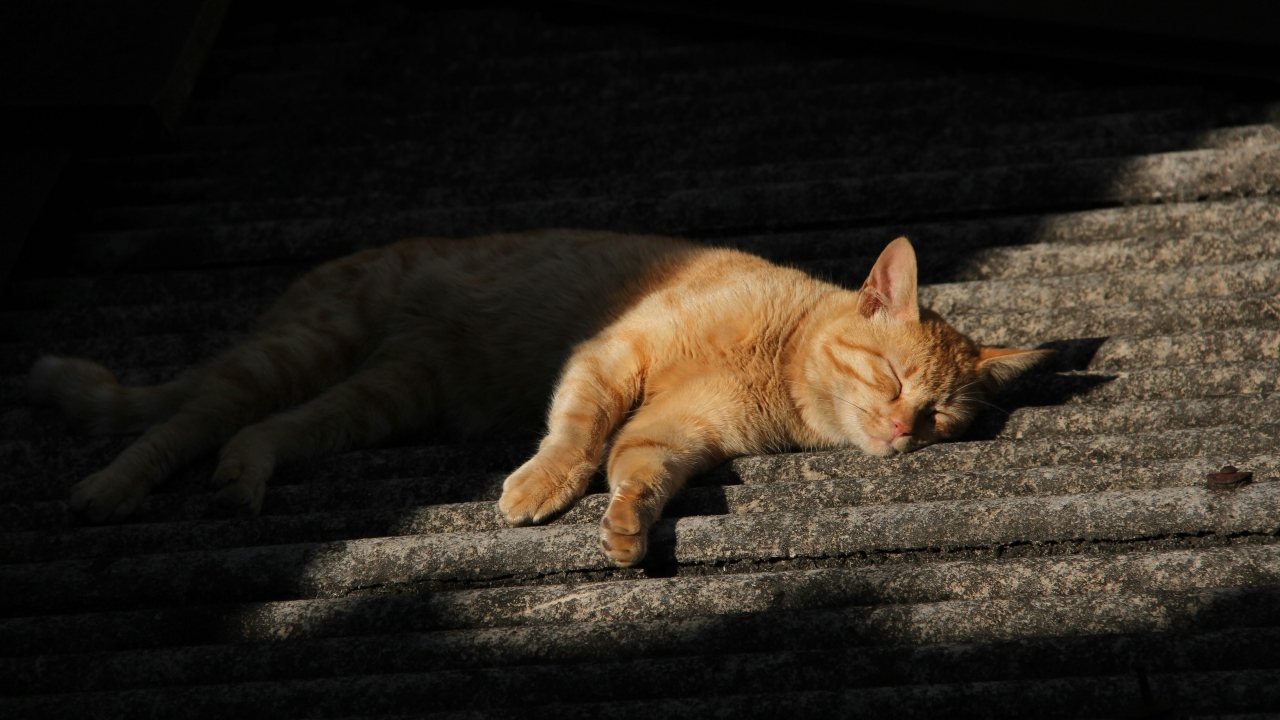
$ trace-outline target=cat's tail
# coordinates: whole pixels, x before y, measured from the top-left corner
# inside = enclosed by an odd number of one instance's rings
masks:
[[[135,388],[121,386],[113,374],[101,365],[85,359],[43,356],[33,364],[28,377],[28,389],[33,402],[59,406],[68,417],[91,432],[100,434],[138,432],[176,413],[186,398],[184,385],[180,380],[155,386]]]

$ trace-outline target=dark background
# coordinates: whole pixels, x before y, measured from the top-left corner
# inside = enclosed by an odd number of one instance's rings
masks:
[[[1066,61],[1074,67],[1152,68],[1224,81],[1273,84],[1280,79],[1279,9],[1271,3],[1198,1],[1043,2],[898,0],[875,2],[822,3],[626,2],[547,3],[541,8],[564,17],[631,18],[675,31],[707,34],[745,32],[822,44],[876,44],[905,55],[936,52],[940,48],[963,48],[995,62],[1032,62],[1044,68]],[[94,4],[19,0],[0,8],[0,119],[8,129],[1,141],[6,160],[0,180],[7,189],[0,211],[0,280],[7,276],[73,155],[173,144],[193,86],[230,6],[229,0]],[[328,0],[318,3],[270,2],[237,8],[238,14],[282,18],[339,9],[345,4]],[[63,214],[76,204],[73,195],[94,190],[65,179]],[[446,9],[463,5],[434,2],[423,7]]]

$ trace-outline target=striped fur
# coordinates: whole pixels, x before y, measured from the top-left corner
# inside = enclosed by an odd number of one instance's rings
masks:
[[[35,363],[30,376],[33,398],[54,404],[95,432],[146,431],[112,463],[74,486],[71,507],[94,522],[126,518],[153,486],[195,455],[222,446],[215,479],[221,503],[245,513],[257,513],[276,464],[368,445],[441,422],[469,430],[545,423],[546,433],[536,454],[507,478],[499,507],[511,525],[545,522],[575,504],[603,460],[613,494],[599,536],[603,551],[618,565],[634,565],[645,555],[648,529],[689,476],[733,456],[781,449],[856,446],[876,455],[892,455],[957,435],[969,423],[986,394],[1042,357],[1045,352],[983,348],[916,304],[915,252],[904,238],[889,244],[860,292],[846,290],[738,251],[703,247],[677,239],[565,230],[458,240],[413,239],[331,262],[301,278],[264,314],[254,335],[176,381],[151,388],[122,388],[107,370],[87,360],[46,357]]]

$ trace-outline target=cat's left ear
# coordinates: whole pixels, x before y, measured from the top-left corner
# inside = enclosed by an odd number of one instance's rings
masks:
[[[1055,354],[1057,350],[1047,349],[1024,349],[981,346],[976,368],[999,386],[1005,385],[1038,363]]]
[[[902,321],[919,321],[919,311],[917,301],[917,264],[913,247],[905,237],[899,237],[890,243],[881,253],[860,291],[858,312],[869,319],[879,313],[884,313],[891,319]]]

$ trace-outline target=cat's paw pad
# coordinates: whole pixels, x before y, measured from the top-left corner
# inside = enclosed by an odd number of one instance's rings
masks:
[[[90,522],[94,523],[117,522],[125,519],[135,511],[146,494],[146,488],[133,479],[105,470],[89,476],[72,487],[69,505],[72,512]]]
[[[499,501],[499,509],[508,523],[514,527],[546,522],[570,507],[585,494],[587,486],[596,469],[594,465],[582,462],[567,464],[567,467],[542,460],[539,456],[535,456],[509,476],[504,483],[502,496]]]
[[[630,567],[640,562],[647,553],[647,532],[641,532],[637,534],[625,534],[616,532],[602,523],[600,534],[600,544],[602,552],[614,563],[621,567]]]
[[[638,563],[647,552],[647,527],[641,515],[639,506],[634,500],[616,493],[601,522],[600,544],[602,550],[609,559],[620,566],[627,567]]]

